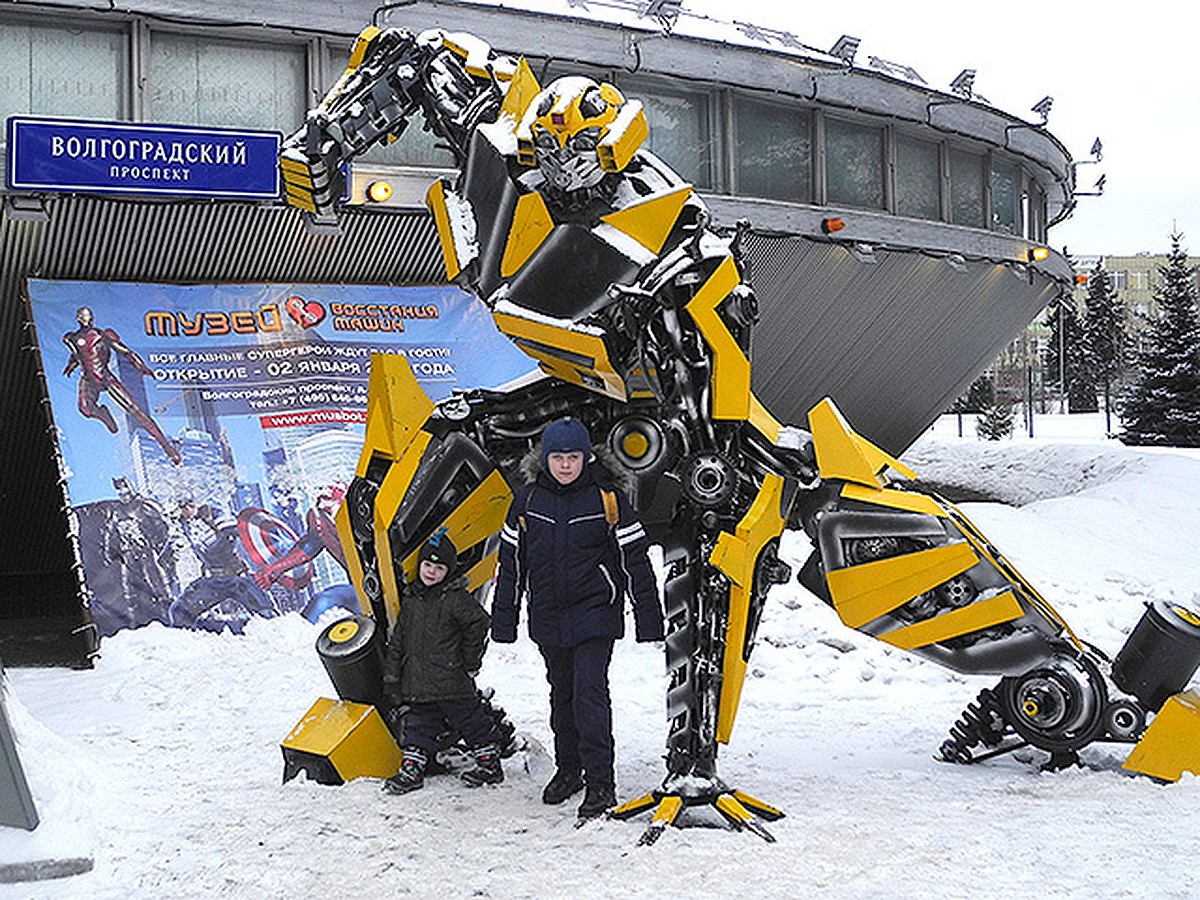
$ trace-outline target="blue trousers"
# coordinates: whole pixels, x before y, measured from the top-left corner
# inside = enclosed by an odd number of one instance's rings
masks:
[[[538,646],[545,662],[550,692],[550,723],[554,738],[555,760],[557,767],[564,771],[582,771],[587,786],[614,787],[614,744],[608,674],[614,640],[600,637],[571,647]]]

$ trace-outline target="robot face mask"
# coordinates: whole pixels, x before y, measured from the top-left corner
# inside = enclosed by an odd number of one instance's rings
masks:
[[[557,191],[567,193],[596,186],[605,175],[595,148],[599,137],[600,128],[588,128],[568,138],[567,145],[560,147],[555,136],[535,124],[533,130],[537,166],[550,186]]]
[[[627,101],[616,87],[578,75],[555,80],[532,101],[517,130],[518,159],[522,164],[537,167],[553,192],[569,193],[594,187],[601,182],[607,172],[621,171],[646,136],[644,113],[639,101]]]

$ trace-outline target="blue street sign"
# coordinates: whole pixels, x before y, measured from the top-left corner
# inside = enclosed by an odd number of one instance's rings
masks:
[[[83,121],[20,116],[7,119],[7,160],[6,183],[9,190],[147,194],[256,199],[276,199],[279,195],[278,156],[281,138],[278,133],[182,126]]]

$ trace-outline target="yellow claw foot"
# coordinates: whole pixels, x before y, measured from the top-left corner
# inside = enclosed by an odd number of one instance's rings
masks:
[[[717,781],[704,789],[696,790],[693,785],[690,790],[677,789],[667,786],[619,805],[609,814],[612,818],[623,820],[631,818],[654,807],[654,811],[650,823],[637,842],[639,846],[652,845],[669,826],[676,824],[682,811],[689,806],[710,805],[737,830],[746,830],[769,842],[776,840],[765,827],[761,820],[774,821],[785,816],[782,811],[739,790],[731,790]]]

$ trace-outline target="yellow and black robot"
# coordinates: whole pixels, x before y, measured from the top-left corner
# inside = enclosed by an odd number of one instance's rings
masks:
[[[371,27],[361,34],[346,72],[285,145],[280,159],[289,202],[320,220],[332,219],[344,187],[342,165],[375,144],[392,140],[417,116],[456,154],[459,175],[433,184],[426,197],[441,240],[448,278],[482,298],[502,331],[550,376],[510,392],[466,390],[436,405],[425,396],[401,357],[378,356],[373,360],[364,450],[339,520],[350,570],[366,611],[380,622],[393,620],[404,572],[411,576],[420,544],[444,527],[468,566],[472,588],[486,589],[520,460],[548,422],[568,412],[585,422],[629,476],[635,505],[650,538],[664,549],[667,626],[667,774],[660,787],[615,809],[617,818],[655,810],[644,840],[651,841],[689,805],[712,804],[734,825],[771,838],[760,822],[782,814],[718,778],[717,747],[731,737],[758,620],[769,588],[792,577],[775,552],[785,527],[804,528],[815,546],[800,582],[833,605],[848,626],[963,672],[999,674],[1000,684],[969,707],[940,751],[944,759],[965,763],[1027,743],[1049,751],[1053,766],[1069,763],[1079,748],[1095,740],[1138,742],[1150,715],[1171,706],[1158,740],[1142,740],[1142,770],[1163,778],[1200,770],[1200,714],[1195,693],[1182,692],[1200,660],[1200,617],[1180,607],[1152,607],[1114,663],[1076,637],[1051,607],[954,507],[902,483],[913,473],[853,431],[828,400],[811,411],[808,431],[778,423],[751,392],[750,335],[758,314],[755,296],[743,279],[737,236],[718,236],[692,187],[642,146],[649,132],[642,105],[612,85],[573,75],[541,86],[524,60],[499,55],[476,36],[435,30],[419,34]]]

